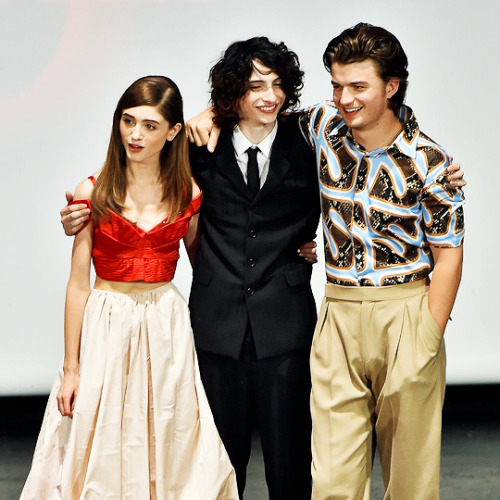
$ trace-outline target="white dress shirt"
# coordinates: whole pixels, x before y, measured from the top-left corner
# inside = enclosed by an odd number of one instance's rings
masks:
[[[257,155],[257,161],[259,169],[260,187],[264,185],[268,175],[272,146],[277,133],[278,126],[276,122],[270,134],[258,144],[254,144],[249,141],[241,131],[238,126],[235,127],[233,133],[232,141],[235,152],[236,160],[246,182],[247,182],[247,168],[248,156],[246,152],[249,147],[258,147],[259,151]]]

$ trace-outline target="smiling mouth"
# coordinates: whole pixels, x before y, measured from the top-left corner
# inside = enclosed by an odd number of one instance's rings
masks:
[[[357,112],[361,110],[363,108],[361,107],[358,107],[354,108],[344,108],[344,112],[349,115]]]
[[[275,112],[278,108],[278,105],[274,105],[272,106],[262,106],[258,107],[259,110],[264,113],[271,113]]]

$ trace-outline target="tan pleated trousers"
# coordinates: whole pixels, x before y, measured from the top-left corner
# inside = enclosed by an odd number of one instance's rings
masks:
[[[315,332],[311,354],[312,391],[311,406],[313,425],[312,448],[313,500],[369,500],[375,438],[380,455],[386,492],[383,500],[439,500],[439,485],[442,407],[445,388],[445,354],[443,334],[429,310],[427,300],[428,284],[424,280],[407,284],[384,287],[351,287],[328,284]]]

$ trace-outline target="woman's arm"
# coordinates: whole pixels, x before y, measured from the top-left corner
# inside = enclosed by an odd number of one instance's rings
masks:
[[[61,388],[57,396],[58,408],[62,415],[72,417],[79,384],[79,361],[81,330],[84,311],[90,291],[90,273],[93,231],[93,226],[90,222],[75,238],[72,251],[71,270],[66,293],[65,316],[65,354],[63,368],[64,376]],[[75,194],[82,198],[89,198],[92,190],[92,183],[87,179],[77,187]]]
[[[201,232],[199,222],[199,214],[197,213],[191,217],[188,230],[186,234],[183,239],[186,250],[190,261],[193,267],[195,259],[196,254],[199,244]]]
[[[194,265],[195,258],[199,243],[200,240],[201,228],[199,225],[199,213],[195,213],[191,218],[189,224],[188,230],[186,234],[183,239],[184,245],[186,249],[188,256],[192,266]],[[192,198],[196,198],[200,193],[200,189],[197,184],[193,182]]]
[[[445,248],[430,246],[434,260],[434,267],[428,296],[429,306],[431,313],[443,332],[445,328],[453,307],[460,282],[462,273],[463,245],[455,248]]]

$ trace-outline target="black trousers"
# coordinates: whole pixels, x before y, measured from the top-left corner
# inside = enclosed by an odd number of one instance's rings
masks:
[[[311,422],[309,406],[310,390],[309,350],[294,351],[278,356],[257,360],[251,335],[248,331],[239,361],[238,360],[198,350],[198,358],[202,381],[208,398],[217,428],[236,472],[239,494],[242,500],[246,481],[246,471],[251,451],[252,430],[256,421],[259,429],[264,461],[266,479],[270,500],[309,500],[311,496]]]

